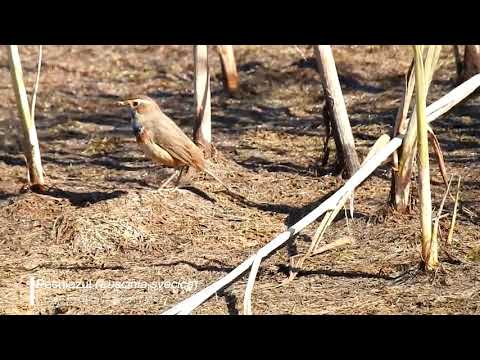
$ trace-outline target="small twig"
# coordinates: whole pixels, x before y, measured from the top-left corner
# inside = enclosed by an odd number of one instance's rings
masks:
[[[447,185],[447,189],[446,190],[439,208],[437,217],[435,220],[432,232],[432,237],[433,241],[436,241],[438,235],[439,223],[442,213],[445,202],[446,199],[449,193],[450,186],[453,179],[453,175],[449,181]]]
[[[450,214],[446,213],[444,214],[443,214],[439,216],[435,217],[435,220],[439,219],[440,220],[446,217],[448,217],[448,215]]]
[[[460,189],[461,180],[461,176],[458,177],[457,190],[455,202],[452,218],[451,224],[448,235],[447,240],[447,244],[451,245],[453,240],[453,234],[457,215],[457,211],[459,199]]]
[[[33,123],[35,116],[36,97],[37,93],[39,84],[41,69],[42,57],[42,45],[40,45],[39,48],[39,55],[38,60],[37,75],[36,80],[34,86],[32,98],[31,111],[31,117]]]
[[[339,238],[334,241],[319,248],[312,253],[311,256],[314,256],[339,247],[347,245],[354,244],[356,240],[352,237],[346,236],[348,237],[343,237]]]
[[[448,186],[448,182],[447,178],[448,178],[442,150],[441,149],[438,139],[433,131],[433,129],[428,125],[427,124],[428,135],[434,150],[442,177],[444,182],[446,186]]]
[[[468,216],[473,217],[478,217],[479,215],[466,207],[467,206],[462,205],[462,211],[466,213]],[[452,199],[454,200],[453,196]]]

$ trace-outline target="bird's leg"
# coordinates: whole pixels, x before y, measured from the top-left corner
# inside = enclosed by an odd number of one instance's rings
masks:
[[[182,167],[179,172],[178,176],[175,182],[175,187],[178,187],[180,183],[181,178],[184,171],[184,168]]]
[[[174,170],[173,174],[166,180],[164,181],[158,190],[164,190],[165,188],[177,174],[177,170]],[[176,187],[175,188],[176,190]]]
[[[191,172],[192,168],[188,166],[185,166],[181,168],[179,176],[177,179],[176,184],[177,187],[182,179],[182,186],[186,186],[190,185],[191,176]],[[186,180],[186,184],[185,182]]]
[[[177,178],[175,182],[175,188],[177,188],[180,182],[182,176],[184,172],[186,167],[181,167]]]

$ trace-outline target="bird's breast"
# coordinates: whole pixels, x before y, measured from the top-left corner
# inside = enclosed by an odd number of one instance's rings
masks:
[[[151,142],[151,138],[148,132],[143,128],[142,128],[135,132],[135,134],[137,143],[142,144],[147,144]]]

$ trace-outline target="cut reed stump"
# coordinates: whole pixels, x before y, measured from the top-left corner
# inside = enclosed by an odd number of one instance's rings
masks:
[[[234,54],[233,45],[217,45],[217,51],[219,54],[222,68],[224,88],[230,95],[234,95],[237,91],[239,86],[239,81],[236,63]]]
[[[466,45],[465,48],[464,60],[462,70],[461,81],[465,81],[477,74],[480,73],[480,45]]]
[[[326,105],[328,110],[327,114],[331,117],[334,137],[336,145],[337,155],[337,161],[344,168],[346,177],[349,178],[359,169],[360,163],[355,148],[355,144],[339,80],[332,51],[330,45],[316,45],[314,48],[318,69],[321,76],[321,80],[325,95]]]
[[[211,157],[212,153],[211,119],[211,106],[210,83],[210,77],[208,61],[208,45],[194,45],[194,93],[195,99],[196,117],[194,129],[194,142],[201,147],[206,158]]]
[[[17,108],[20,116],[21,126],[23,135],[22,139],[23,149],[27,164],[29,185],[32,190],[39,191],[43,189],[44,185],[44,178],[38,139],[34,120],[29,108],[29,104],[23,78],[22,67],[17,45],[8,45],[8,51],[9,63],[11,76],[16,99]]]

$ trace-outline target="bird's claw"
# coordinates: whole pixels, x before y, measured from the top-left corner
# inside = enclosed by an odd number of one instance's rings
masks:
[[[178,190],[180,188],[176,187],[172,187],[168,188],[164,187],[161,187],[156,190],[159,192],[174,192]]]
[[[176,185],[172,187],[168,187],[168,189],[165,185],[167,184],[161,186],[156,190],[159,192],[171,193],[172,192],[179,192],[184,191],[186,190],[182,188],[184,187],[180,185]]]

